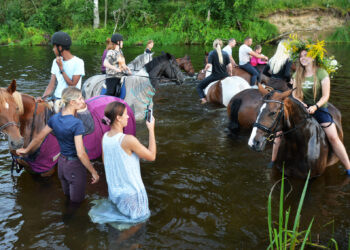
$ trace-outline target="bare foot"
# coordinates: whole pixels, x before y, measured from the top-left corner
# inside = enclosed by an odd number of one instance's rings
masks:
[[[200,99],[201,104],[203,104],[207,103],[207,100],[205,98],[201,98],[203,99]]]

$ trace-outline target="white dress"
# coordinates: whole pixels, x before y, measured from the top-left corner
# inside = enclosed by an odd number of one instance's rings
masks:
[[[89,212],[89,215],[94,223],[107,223],[116,222],[133,224],[142,222],[149,218],[150,212],[148,205],[148,197],[141,176],[139,158],[134,152],[131,156],[127,154],[121,146],[121,143],[125,135],[123,133],[119,133],[111,137],[107,136],[108,132],[104,134],[102,143],[104,155],[104,161],[105,171],[108,187],[109,199],[93,201],[94,205]]]

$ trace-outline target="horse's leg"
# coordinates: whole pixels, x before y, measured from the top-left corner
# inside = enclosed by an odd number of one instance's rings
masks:
[[[230,129],[231,133],[235,134],[236,136],[238,133],[240,128],[238,118],[238,114],[242,101],[241,99],[237,99],[233,98],[230,102],[227,109],[228,115],[230,119],[228,128]]]

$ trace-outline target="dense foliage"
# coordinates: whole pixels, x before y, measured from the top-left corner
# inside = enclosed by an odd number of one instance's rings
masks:
[[[69,33],[76,44],[91,44],[102,43],[115,31],[123,33],[129,44],[144,43],[149,39],[153,39],[159,44],[195,44],[210,43],[217,37],[225,39],[232,37],[241,40],[248,35],[259,41],[266,40],[278,34],[275,26],[259,18],[259,16],[278,9],[291,8],[298,8],[308,6],[338,7],[344,10],[348,10],[350,6],[349,0],[205,0],[201,1],[187,0],[170,1],[164,0],[99,0],[99,9],[100,24],[98,29],[92,29],[94,0],[1,0],[0,5],[0,44],[26,44],[35,45],[48,43],[51,33],[59,30],[63,30]]]

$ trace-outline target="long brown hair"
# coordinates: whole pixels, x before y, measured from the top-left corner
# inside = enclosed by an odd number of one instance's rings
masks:
[[[107,38],[106,41],[106,50],[110,50],[114,49],[115,45],[114,47],[112,41],[111,43],[111,38]]]
[[[107,117],[110,121],[110,123],[108,124],[108,120],[107,122],[105,118],[102,119],[102,123],[106,124],[105,125],[112,125],[118,116],[122,116],[126,107],[123,103],[121,103],[116,101],[108,104],[105,109],[104,112],[105,117]]]
[[[295,81],[296,85],[295,96],[301,100],[303,100],[302,83],[304,82],[305,78],[306,70],[304,66],[300,63],[300,56],[303,50],[301,51],[300,51],[298,60],[296,64],[296,70]],[[314,101],[316,101],[317,87],[317,74],[316,76],[317,69],[316,60],[314,60],[313,63],[313,76],[314,82],[313,89]]]

